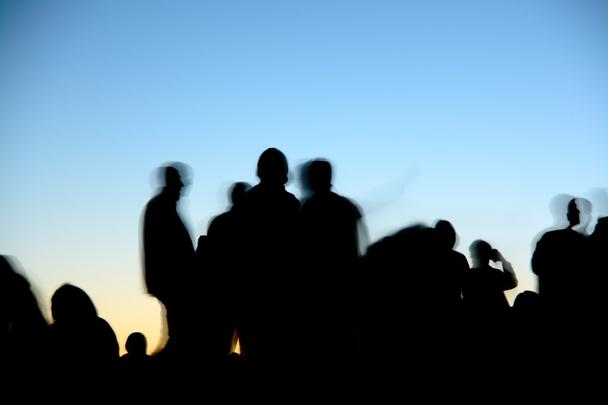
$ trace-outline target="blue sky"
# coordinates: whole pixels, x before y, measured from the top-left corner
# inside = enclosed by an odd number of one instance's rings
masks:
[[[139,258],[139,223],[141,210],[155,190],[153,170],[165,161],[183,161],[192,167],[193,183],[182,205],[194,239],[205,231],[208,220],[227,206],[226,191],[232,181],[254,182],[257,156],[270,145],[283,149],[293,169],[309,158],[326,157],[335,165],[335,190],[356,200],[362,208],[373,241],[411,222],[433,223],[438,217],[452,220],[460,236],[459,250],[468,255],[468,244],[476,238],[487,239],[512,261],[521,283],[518,291],[536,288],[528,263],[536,234],[553,224],[548,202],[559,192],[590,198],[596,215],[608,215],[608,203],[599,191],[608,188],[608,4],[602,1],[305,1],[4,1],[0,3],[0,169],[0,253],[14,255],[37,288],[43,305],[48,305],[52,292],[66,280],[86,289],[119,336],[121,346],[130,331],[143,330],[154,348],[160,326],[159,306],[144,293]],[[288,189],[300,195],[295,172]]]

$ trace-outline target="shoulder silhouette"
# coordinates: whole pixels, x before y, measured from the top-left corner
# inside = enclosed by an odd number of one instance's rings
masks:
[[[54,383],[65,388],[76,388],[72,386],[67,387],[63,384],[82,384],[88,387],[106,384],[113,384],[117,367],[119,349],[116,336],[112,328],[105,319],[98,316],[96,308],[88,294],[79,287],[66,283],[56,290],[51,299],[51,309],[53,320],[51,327],[51,353],[53,362],[52,366],[55,370]]]
[[[173,356],[183,351],[185,355],[191,348],[196,346],[194,334],[190,333],[194,316],[195,288],[194,278],[195,252],[190,234],[179,213],[178,204],[187,181],[187,166],[181,163],[173,163],[158,169],[162,188],[146,205],[143,215],[143,228],[142,243],[144,275],[148,293],[156,297],[164,307],[166,320],[168,340],[164,349]]]

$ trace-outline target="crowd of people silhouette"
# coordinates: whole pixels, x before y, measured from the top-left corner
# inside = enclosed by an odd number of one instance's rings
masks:
[[[450,221],[441,218],[432,226],[418,224],[405,227],[362,249],[368,239],[362,210],[352,200],[332,191],[332,165],[325,159],[313,159],[302,166],[302,182],[307,195],[300,201],[285,189],[289,168],[285,154],[273,147],[262,152],[257,164],[258,185],[235,182],[229,191],[230,208],[212,219],[195,245],[179,214],[178,203],[188,180],[188,166],[176,162],[160,168],[161,189],[144,207],[142,231],[143,273],[147,292],[158,299],[165,312],[168,339],[162,350],[148,356],[146,336],[139,332],[131,333],[126,342],[127,353],[119,358],[119,344],[111,325],[98,315],[92,299],[79,287],[66,283],[56,290],[51,299],[52,323],[46,320],[27,279],[17,271],[9,256],[0,256],[0,297],[2,364],[6,384],[43,377],[64,391],[76,385],[106,395],[114,389],[145,399],[218,394],[232,399],[280,397],[283,402],[322,396],[344,400],[365,395],[400,399],[423,398],[422,402],[501,403],[517,400],[517,384],[525,387],[527,398],[541,403],[571,396],[580,398],[601,392],[601,374],[593,372],[606,364],[606,333],[602,322],[608,310],[604,292],[608,249],[608,217],[600,218],[590,236],[578,228],[582,209],[590,209],[584,199],[568,197],[564,228],[545,232],[537,241],[531,262],[540,290],[519,292],[512,307],[503,293],[519,284],[513,267],[498,249],[480,238],[470,245],[471,266],[464,255],[454,250],[458,235]],[[238,339],[241,353],[234,352]]]

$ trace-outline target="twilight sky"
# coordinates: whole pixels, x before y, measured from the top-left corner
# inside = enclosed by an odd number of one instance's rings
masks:
[[[511,261],[521,282],[516,292],[537,288],[528,263],[536,236],[554,223],[548,204],[556,194],[567,193],[591,200],[590,231],[598,215],[608,215],[608,3],[600,0],[424,1],[263,1],[191,1],[57,0],[53,2],[2,0],[0,12],[0,253],[14,256],[34,286],[47,314],[52,292],[66,281],[85,289],[116,332],[122,348],[128,334],[139,329],[148,337],[151,350],[158,344],[161,321],[159,305],[144,292],[139,247],[140,216],[145,203],[156,192],[154,169],[168,161],[183,161],[191,167],[194,180],[181,206],[194,240],[205,231],[209,220],[227,207],[227,189],[234,180],[256,183],[255,166],[259,154],[270,145],[283,150],[293,170],[308,158],[323,157],[334,163],[334,190],[355,200],[362,208],[372,241],[413,222],[433,223],[438,218],[450,219],[460,236],[458,250],[468,255],[468,245],[477,238],[488,240]],[[297,169],[287,188],[299,197]]]

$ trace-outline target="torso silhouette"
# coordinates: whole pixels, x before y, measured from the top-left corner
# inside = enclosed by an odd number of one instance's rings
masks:
[[[484,319],[492,321],[498,318],[505,318],[508,314],[510,310],[510,305],[503,291],[512,289],[516,287],[517,283],[510,274],[488,265],[472,268],[466,273],[463,291],[463,301],[467,311],[478,316],[484,316]]]
[[[362,217],[360,211],[350,200],[331,191],[327,190],[313,194],[302,203],[303,257],[306,267],[303,273],[306,277],[305,284],[308,292],[306,296],[307,339],[309,352],[308,359],[314,369],[310,371],[315,374],[326,373],[332,376],[338,370],[342,375],[354,358],[357,348],[355,295],[354,277],[359,256],[359,222]]]
[[[78,388],[78,384],[106,384],[113,385],[117,370],[119,348],[115,333],[107,321],[98,316],[95,308],[91,300],[85,292],[79,288],[65,283],[54,294],[52,298],[52,310],[54,322],[50,327],[51,347],[51,353],[55,372],[52,378],[54,383],[66,388],[65,384]]]
[[[197,301],[195,295],[197,288],[194,270],[196,257],[191,237],[178,212],[177,206],[184,184],[178,169],[181,165],[164,167],[164,187],[159,194],[150,200],[145,209],[143,227],[143,246],[145,281],[148,292],[160,300],[165,309],[168,340],[163,351],[172,360],[186,360],[198,352],[197,336],[199,332],[196,321],[197,311]]]
[[[243,253],[248,262],[243,266],[240,291],[243,298],[239,313],[239,329],[244,359],[259,370],[271,371],[275,377],[279,376],[278,371],[294,364],[293,357],[301,345],[298,341],[302,335],[298,330],[300,323],[301,288],[298,267],[300,212],[300,203],[294,195],[285,190],[284,186],[287,182],[288,168],[287,160],[282,152],[274,148],[267,148],[258,159],[257,172],[260,182],[246,193],[243,202]]]
[[[190,282],[192,268],[194,261],[194,249],[190,235],[178,213],[176,201],[162,191],[147,204],[144,216],[143,243],[146,285],[149,293],[155,296],[163,303],[181,293],[181,289]]]
[[[585,236],[570,228],[546,232],[537,243],[532,258],[532,270],[538,277],[538,283],[539,293],[543,301],[548,307],[560,312],[565,308],[570,306],[572,302],[572,295],[577,292],[580,278],[584,271],[586,256],[586,245]]]
[[[255,363],[268,365],[273,368],[277,362],[285,364],[290,351],[297,348],[296,340],[298,293],[297,266],[298,233],[300,213],[299,201],[280,185],[269,185],[260,183],[248,191],[243,205],[245,229],[245,250],[248,261],[243,270],[242,287],[243,305],[240,309],[242,321],[241,347],[246,358]]]

